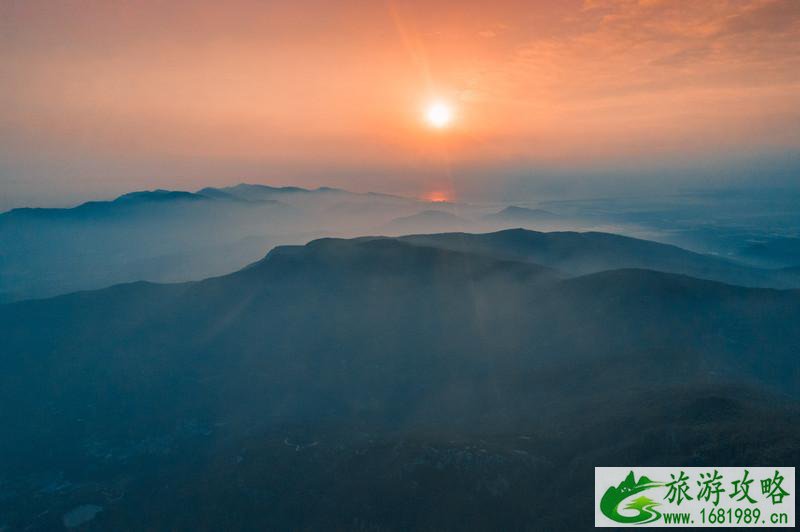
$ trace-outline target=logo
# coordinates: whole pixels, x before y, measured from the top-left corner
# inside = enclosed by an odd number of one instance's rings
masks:
[[[636,511],[635,515],[621,515],[618,510],[619,506],[632,496],[663,485],[663,483],[655,482],[643,475],[636,481],[632,470],[625,479],[616,487],[609,487],[600,502],[600,509],[605,516],[619,523],[635,524],[641,524],[656,521],[662,516],[655,508],[661,505],[644,495],[635,498],[625,505],[625,509]]]
[[[595,527],[643,526],[716,527],[794,527],[795,521],[794,491],[795,487],[795,469],[791,467],[678,467],[672,468],[598,467],[595,471]]]

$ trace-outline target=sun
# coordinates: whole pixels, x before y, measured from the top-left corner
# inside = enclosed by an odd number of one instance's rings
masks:
[[[442,129],[450,125],[453,119],[453,112],[452,107],[445,102],[441,101],[437,101],[429,104],[425,111],[425,119],[428,125],[437,129]]]
[[[424,195],[423,198],[425,200],[432,203],[448,203],[450,200],[449,194],[444,191],[433,191]]]

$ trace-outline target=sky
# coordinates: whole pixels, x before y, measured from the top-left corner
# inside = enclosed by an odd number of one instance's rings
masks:
[[[0,209],[26,205],[58,205],[140,189],[161,188],[191,189],[242,182],[338,187],[425,196],[436,192],[456,199],[542,193],[605,195],[622,190],[736,184],[792,186],[800,182],[800,5],[798,0],[376,0],[210,1],[0,0]],[[424,121],[425,107],[435,100],[450,104],[455,117],[447,128],[435,129]]]

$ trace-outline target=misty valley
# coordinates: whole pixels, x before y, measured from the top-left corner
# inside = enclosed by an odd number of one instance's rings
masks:
[[[698,247],[691,251],[672,244],[663,227],[583,212],[562,207],[432,204],[402,197],[319,190],[242,186],[199,193],[148,192],[68,209],[15,210],[0,215],[5,303],[0,306],[0,426],[0,530],[576,530],[591,529],[593,481],[594,467],[620,465],[797,465],[800,433],[800,279],[786,264],[800,264],[797,255],[767,263]],[[391,233],[392,221],[416,215],[415,234]],[[134,254],[151,261],[146,269],[126,268]],[[723,248],[729,240],[724,228],[706,244]],[[203,237],[203,245],[184,241],[187,234]],[[636,238],[647,232],[660,241]]]
[[[578,532],[604,528],[756,529],[797,528],[797,467],[800,463],[800,0],[0,0],[0,532]]]

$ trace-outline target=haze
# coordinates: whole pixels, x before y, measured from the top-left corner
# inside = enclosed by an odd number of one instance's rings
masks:
[[[800,0],[79,0],[0,0],[0,532],[104,531],[582,531],[627,524],[795,527],[795,476],[800,454]]]
[[[211,184],[243,181],[308,186],[331,185],[358,191],[377,190],[421,197],[446,190],[448,196],[483,199],[550,192],[601,195],[612,187],[624,189],[725,184],[796,186],[800,135],[800,4],[792,0],[720,0],[685,2],[670,0],[504,1],[347,1],[237,2],[2,2],[0,10],[0,160],[0,207],[67,205],[88,198],[110,197],[126,191],[156,187],[194,189]],[[458,121],[443,135],[426,127],[420,117],[427,102],[442,98],[457,107]]]

